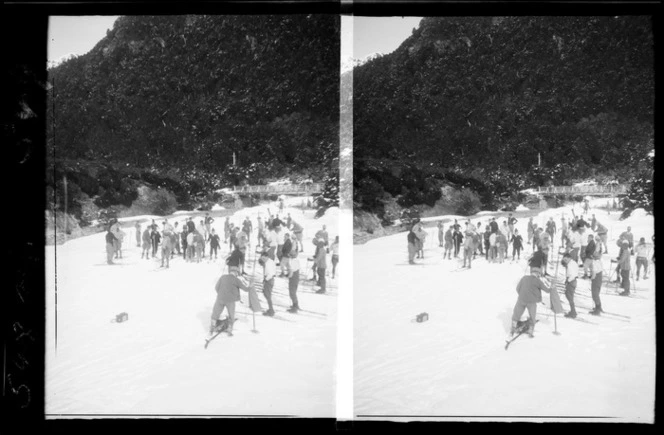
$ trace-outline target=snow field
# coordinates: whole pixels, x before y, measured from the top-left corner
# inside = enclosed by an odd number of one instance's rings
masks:
[[[593,307],[589,280],[579,279],[575,300],[580,318],[592,323],[552,315],[547,294],[542,295],[546,305],[539,304],[534,340],[522,335],[506,352],[504,346],[517,296],[515,286],[526,271],[531,248],[527,246],[519,261],[496,264],[477,258],[470,269],[460,269],[463,259],[442,260],[443,248],[438,248],[437,228],[429,228],[423,259],[417,260],[418,265],[407,265],[406,232],[354,246],[354,298],[355,326],[354,355],[354,399],[356,416],[387,419],[424,420],[431,416],[455,420],[503,420],[507,419],[652,422],[654,418],[655,342],[654,266],[650,264],[649,279],[637,281],[634,297],[618,297],[615,285],[607,282],[612,258],[617,256],[616,238],[630,225],[636,241],[643,236],[649,242],[654,230],[653,217],[638,213],[624,221],[618,221],[619,213],[591,210],[610,230],[609,255],[604,255],[605,275],[601,297],[604,310],[615,315],[592,316],[586,313]],[[560,215],[572,216],[569,208],[547,210],[533,219],[541,228],[551,215],[560,228]],[[527,239],[527,218],[517,222],[516,228]],[[423,311],[429,314],[428,322],[416,323],[415,316]],[[557,253],[549,259],[549,273],[554,275]],[[561,239],[558,232],[552,253],[556,253]],[[485,212],[479,219],[484,225],[491,215]],[[561,294],[564,309],[568,309],[566,298]],[[561,277],[564,271],[561,265],[558,272]]]
[[[337,234],[336,216],[339,210],[331,209],[320,219],[313,220],[314,210],[303,211],[286,207],[282,216],[289,212],[304,228],[304,251],[299,257],[302,267],[298,297],[303,311],[296,315],[284,311],[290,304],[287,278],[276,277],[273,293],[276,318],[267,318],[259,312],[255,316],[256,333],[252,332],[254,324],[246,293],[242,292],[242,303],[237,303],[234,336],[220,335],[204,349],[215,297],[214,286],[223,269],[228,247],[222,244],[218,260],[209,261],[209,247],[202,263],[188,263],[176,255],[168,269],[160,268],[160,258],[142,259],[136,245],[132,219],[123,229],[126,233],[122,258],[113,265],[106,265],[104,233],[69,241],[63,245],[46,247],[47,308],[46,361],[46,418],[117,415],[186,416],[224,415],[290,415],[308,417],[333,417],[335,396],[336,281],[327,277],[328,295],[314,294],[305,278],[308,257],[313,255],[312,235],[325,223],[332,238]],[[254,229],[244,269],[255,283],[264,310],[267,306],[261,291],[262,269],[255,261],[256,216],[267,217],[266,206],[239,210],[230,220],[238,226],[247,215],[253,220]],[[223,242],[223,217],[212,223]],[[113,321],[120,312],[128,313],[128,322],[118,323]],[[188,216],[182,214],[168,221],[180,221]],[[278,209],[273,203],[270,208],[274,213]],[[154,217],[159,224],[164,218]]]

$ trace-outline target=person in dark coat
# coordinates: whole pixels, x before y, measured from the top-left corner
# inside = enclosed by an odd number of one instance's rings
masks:
[[[415,264],[414,259],[417,253],[418,245],[418,239],[416,234],[414,231],[414,225],[410,230],[407,236],[408,248],[408,258],[409,264]]]
[[[514,232],[511,239],[512,244],[513,248],[513,256],[512,260],[515,260],[515,255],[519,260],[520,258],[520,252],[523,247],[523,239],[521,235],[519,233],[517,229],[514,229]]]
[[[455,227],[455,229],[453,233],[454,249],[454,257],[457,258],[459,253],[462,242],[464,237],[460,230]]]
[[[513,335],[517,328],[517,323],[527,308],[529,317],[529,324],[527,332],[529,336],[533,337],[537,311],[537,304],[542,302],[542,290],[548,293],[552,290],[540,279],[540,269],[536,267],[531,267],[530,274],[521,278],[516,288],[518,298],[513,310],[511,332]]]
[[[288,275],[288,263],[290,260],[290,253],[293,248],[293,244],[289,234],[285,232],[284,237],[284,243],[281,250],[282,257],[279,264],[281,272],[280,276],[283,277]]]
[[[226,331],[229,336],[232,336],[233,324],[235,320],[235,303],[240,300],[240,289],[249,292],[250,286],[243,278],[239,277],[239,269],[236,267],[230,267],[229,273],[221,276],[214,287],[217,294],[211,317],[210,335],[214,334],[219,317],[226,307],[228,314],[229,325]]]
[[[593,235],[589,233],[588,238],[588,242],[585,248],[584,257],[584,261],[583,266],[584,272],[583,279],[589,279],[591,275],[593,258],[596,248],[596,244]]]
[[[153,228],[151,232],[152,250],[152,257],[155,257],[158,249],[159,244],[161,240],[161,236],[158,230]]]
[[[107,264],[111,265],[114,264],[113,259],[115,251],[115,244],[117,241],[117,239],[111,228],[110,226],[105,236],[106,249],[107,259]]]
[[[499,226],[497,222],[496,223],[495,218],[492,218],[492,219],[489,225],[490,225],[491,231],[493,233],[497,233],[499,230]]]
[[[211,231],[209,238],[210,250],[210,259],[212,259],[212,255],[214,254],[214,258],[217,259],[217,254],[220,247],[220,238],[218,234],[217,235],[214,228],[213,228],[209,231]]]

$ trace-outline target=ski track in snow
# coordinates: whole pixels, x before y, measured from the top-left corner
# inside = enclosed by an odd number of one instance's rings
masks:
[[[224,267],[227,245],[221,246],[218,260],[208,261],[209,247],[202,263],[188,263],[176,255],[168,269],[160,268],[160,258],[140,259],[140,248],[136,247],[133,223],[137,219],[126,219],[122,229],[126,232],[122,258],[114,265],[105,265],[104,232],[69,241],[63,245],[46,247],[46,388],[45,397],[47,418],[120,414],[157,416],[162,415],[290,415],[306,417],[331,417],[335,416],[336,279],[327,278],[328,296],[307,293],[312,284],[301,281],[298,296],[301,308],[320,314],[292,314],[284,311],[290,304],[287,278],[276,278],[273,299],[278,316],[292,321],[264,317],[260,311],[255,316],[256,333],[252,333],[253,323],[246,292],[242,292],[242,303],[236,303],[236,321],[233,338],[222,333],[204,349],[215,297],[214,286]],[[304,226],[304,253],[300,254],[301,274],[305,273],[307,258],[313,255],[312,235],[326,224],[332,240],[337,233],[338,209],[331,209],[321,218],[313,219],[314,210],[303,211],[289,207],[302,203],[298,197],[287,204],[282,216],[289,213]],[[262,269],[255,261],[256,215],[266,216],[267,207],[263,205],[238,211],[230,220],[237,225],[248,215],[255,225],[244,269],[254,277],[263,309],[268,307],[261,291]],[[223,217],[212,223],[217,233],[223,236]],[[128,312],[128,322],[115,323],[115,315]],[[170,220],[179,222],[188,216],[181,214]],[[269,210],[277,211],[276,203]]]
[[[616,237],[630,225],[637,244],[641,236],[649,242],[654,230],[653,217],[639,214],[624,221],[618,221],[619,214],[592,209],[600,221],[609,227],[609,255],[603,255],[605,270],[601,298],[604,311],[630,317],[606,315],[598,317],[587,314],[593,305],[590,295],[590,280],[579,279],[575,300],[579,316],[597,325],[564,318],[561,313],[554,320],[547,293],[542,294],[545,305],[539,304],[535,337],[521,336],[505,351],[504,347],[516,298],[516,284],[526,271],[530,247],[526,247],[519,261],[496,264],[477,258],[470,269],[459,269],[463,259],[442,260],[443,248],[438,248],[437,228],[429,228],[423,259],[416,260],[420,265],[410,267],[407,263],[406,233],[379,238],[354,247],[354,403],[356,416],[417,420],[429,416],[450,417],[464,420],[476,417],[499,419],[514,417],[555,417],[605,421],[653,422],[655,390],[655,287],[654,264],[650,264],[649,279],[636,282],[636,297],[619,297],[614,284],[607,283],[611,258],[617,257]],[[568,208],[544,210],[534,221],[541,227],[552,215],[559,227],[561,213],[572,216]],[[549,265],[549,273],[554,275],[560,236],[558,232]],[[520,233],[527,237],[527,218],[515,225]],[[415,316],[422,312],[429,313],[429,321],[416,323]],[[485,223],[492,214],[486,213],[478,219]],[[561,295],[562,306],[568,311],[567,299]],[[565,270],[561,265],[558,272],[561,277]]]

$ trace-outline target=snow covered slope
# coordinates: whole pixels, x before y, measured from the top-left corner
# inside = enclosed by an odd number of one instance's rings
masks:
[[[159,259],[140,259],[140,249],[135,245],[133,222],[127,221],[122,229],[127,232],[122,257],[115,265],[106,265],[104,233],[69,241],[63,245],[46,247],[47,308],[46,361],[46,418],[117,415],[186,416],[213,415],[291,415],[307,417],[335,417],[335,380],[337,280],[328,278],[328,294],[313,294],[311,282],[301,280],[298,295],[302,311],[295,315],[284,311],[291,305],[286,278],[276,278],[273,300],[278,315],[271,319],[256,313],[255,324],[258,333],[252,333],[254,319],[248,306],[247,293],[242,293],[242,304],[236,304],[236,322],[233,338],[222,334],[204,350],[215,295],[214,286],[221,273],[228,247],[223,245],[219,258],[210,262],[207,256],[202,263],[189,263],[176,256],[168,269],[160,268]],[[286,207],[281,217],[289,213],[303,225],[305,253],[299,255],[303,270],[314,251],[313,234],[325,224],[332,239],[337,233],[337,209],[331,209],[320,219],[313,220],[314,210],[302,210]],[[247,215],[256,224],[256,215],[267,216],[267,206],[239,210],[230,220],[238,226]],[[246,264],[248,274],[256,264],[256,280],[263,279],[252,246]],[[112,322],[120,312],[128,312],[128,322]],[[219,218],[212,226],[223,236],[223,218]],[[171,222],[184,220],[188,215],[179,214]],[[265,300],[259,291],[261,302],[266,310]],[[276,203],[269,208],[276,212]]]
[[[616,239],[630,225],[636,240],[644,236],[649,243],[654,232],[653,217],[638,213],[624,221],[618,221],[619,213],[590,209],[609,230],[609,255],[604,256],[605,275],[601,298],[605,314],[598,318],[587,313],[593,307],[589,280],[579,279],[576,298],[580,321],[556,316],[547,306],[539,305],[535,338],[522,336],[505,351],[505,339],[510,327],[512,310],[516,301],[516,285],[527,269],[526,257],[533,251],[528,246],[519,261],[496,264],[477,258],[470,269],[460,269],[462,259],[443,260],[435,228],[430,227],[423,258],[415,265],[408,265],[406,233],[376,239],[354,247],[353,275],[355,337],[354,344],[354,403],[358,418],[424,420],[430,416],[455,420],[538,420],[654,422],[655,389],[655,276],[652,262],[648,280],[632,281],[637,286],[632,297],[618,296],[615,284],[609,284],[610,259],[617,257]],[[571,217],[570,208],[544,210],[534,221],[541,227],[552,215],[559,227],[561,214]],[[526,237],[528,224],[526,219],[517,222],[517,229]],[[429,321],[415,323],[416,314],[429,313]],[[553,276],[557,259],[554,253],[549,271]],[[479,218],[484,225],[492,214],[486,213]],[[553,252],[557,252],[560,238],[557,234]],[[565,297],[561,294],[564,309],[569,309]]]

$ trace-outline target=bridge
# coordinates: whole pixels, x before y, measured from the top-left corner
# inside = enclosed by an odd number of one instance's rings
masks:
[[[323,183],[303,183],[301,184],[286,184],[264,185],[254,185],[234,186],[232,192],[236,194],[289,194],[293,195],[302,194],[314,194],[321,193],[323,189]]]
[[[539,187],[537,191],[537,195],[563,195],[586,196],[611,196],[626,195],[630,187],[630,184],[613,184],[611,185],[598,185],[564,186],[555,186]]]

